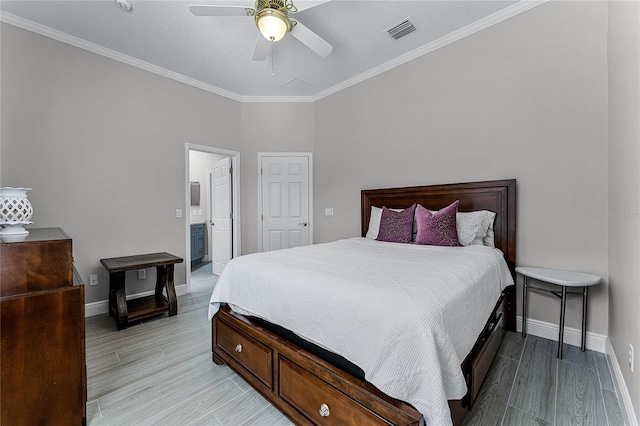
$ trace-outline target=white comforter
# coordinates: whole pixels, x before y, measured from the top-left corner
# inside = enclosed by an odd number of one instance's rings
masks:
[[[228,303],[235,312],[259,317],[288,329],[309,341],[341,355],[361,368],[367,380],[390,396],[410,403],[424,415],[428,425],[450,425],[451,421],[447,399],[461,399],[466,393],[466,386],[460,366],[482,329],[502,290],[513,282],[502,253],[496,249],[482,246],[452,247],[421,246],[408,244],[386,243],[363,238],[353,238],[335,242],[242,256],[229,262],[217,283],[210,300],[209,317],[213,318],[221,303]]]

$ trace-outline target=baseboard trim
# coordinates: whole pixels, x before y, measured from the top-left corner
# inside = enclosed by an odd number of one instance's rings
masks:
[[[85,304],[85,317],[90,317],[94,316],[108,313],[108,300],[101,300],[103,301],[93,302]],[[130,295],[126,296],[127,300],[135,299],[155,294],[154,291],[149,291]],[[175,285],[176,295],[179,296],[187,294],[187,289],[186,284]]]
[[[613,377],[616,390],[622,413],[625,418],[625,424],[631,426],[638,426],[638,422],[635,416],[634,408],[619,365],[612,346],[608,337],[597,333],[587,332],[586,339],[586,348],[592,350],[606,354],[610,369]],[[536,336],[555,341],[558,341],[559,325],[533,319],[527,319],[527,333]],[[564,342],[570,345],[579,347],[581,344],[581,331],[570,327],[565,327]],[[522,316],[516,317],[516,325],[518,333],[522,331]]]
[[[627,388],[623,375],[612,345],[608,337],[606,340],[606,354],[610,369],[611,370],[617,395],[621,406],[621,411],[623,414],[626,425],[634,426],[638,426],[638,421],[635,415],[635,412],[630,395]]]
[[[529,318],[527,320],[527,333],[550,340],[558,341],[559,331],[559,325]],[[586,348],[595,351],[602,353],[606,353],[606,346],[607,336],[587,331],[586,336]],[[564,343],[574,346],[581,347],[581,330],[569,327],[565,327],[564,332]],[[522,317],[517,315],[516,322],[517,332],[522,332]]]

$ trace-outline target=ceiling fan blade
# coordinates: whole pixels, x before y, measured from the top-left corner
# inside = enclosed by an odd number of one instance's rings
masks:
[[[312,8],[327,2],[331,0],[300,0],[295,2],[295,6],[298,12]]]
[[[190,5],[189,9],[191,13],[197,16],[248,16],[248,11],[253,10],[253,9],[241,6],[215,5]]]
[[[263,61],[267,58],[269,51],[271,47],[271,42],[266,39],[260,34],[258,34],[252,58],[253,61]]]
[[[297,23],[291,31],[291,35],[300,41],[320,56],[325,57],[331,53],[333,49],[331,45],[307,27],[302,24],[298,21]]]

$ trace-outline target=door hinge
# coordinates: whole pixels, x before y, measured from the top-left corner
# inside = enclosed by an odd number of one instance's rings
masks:
[[[233,168],[231,167],[229,167],[229,174],[232,175],[233,173]]]
[[[262,167],[260,170],[260,174],[263,175],[263,170]]]
[[[230,212],[229,217],[229,219],[233,219],[233,214],[234,213]]]
[[[265,220],[264,219],[264,217],[262,214],[261,216],[261,221]]]

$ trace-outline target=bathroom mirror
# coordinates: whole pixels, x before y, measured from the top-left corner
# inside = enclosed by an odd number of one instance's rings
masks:
[[[190,184],[190,205],[193,206],[199,206],[200,204],[200,183],[196,181],[191,181]]]

